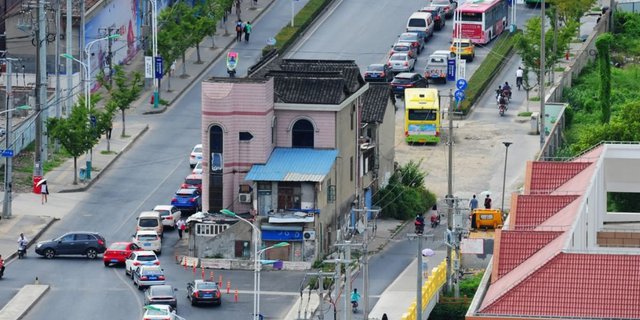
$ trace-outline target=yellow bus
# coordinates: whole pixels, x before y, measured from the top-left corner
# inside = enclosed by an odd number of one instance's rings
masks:
[[[405,95],[405,139],[407,143],[440,143],[441,124],[438,92],[436,89],[422,88],[407,88],[404,93]]]

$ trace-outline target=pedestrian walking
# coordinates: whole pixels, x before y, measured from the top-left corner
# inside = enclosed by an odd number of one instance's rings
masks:
[[[236,33],[236,40],[237,42],[241,42],[242,40],[242,35],[244,26],[243,25],[242,20],[238,19],[236,23],[235,29]]]
[[[235,0],[235,7],[238,20],[242,19],[241,18],[241,0]]]
[[[469,203],[469,207],[472,212],[476,209],[478,208],[478,201],[475,194],[472,197],[472,198]]]
[[[245,25],[244,26],[243,30],[246,42],[249,42],[250,35],[252,31],[252,26],[250,21],[247,21]]]
[[[46,203],[48,199],[48,196],[49,192],[47,183],[46,179],[43,179],[44,183],[43,181],[40,185],[40,190],[42,198],[41,200],[42,204]]]
[[[484,205],[485,209],[491,209],[492,198],[491,200],[490,195],[487,194],[487,195],[484,201]]]
[[[178,233],[179,239],[182,239],[183,233],[183,231],[186,229],[186,225],[183,219],[179,219],[176,223],[176,228],[178,229]]]

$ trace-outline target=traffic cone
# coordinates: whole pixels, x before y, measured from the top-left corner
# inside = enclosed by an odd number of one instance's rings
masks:
[[[214,273],[212,270],[210,273],[210,277],[209,281],[213,282],[214,280]]]
[[[228,295],[230,293],[231,283],[228,279],[227,284],[227,288],[226,286],[227,292]]]
[[[237,304],[238,300],[238,290],[236,287],[234,294],[234,302],[236,302]]]

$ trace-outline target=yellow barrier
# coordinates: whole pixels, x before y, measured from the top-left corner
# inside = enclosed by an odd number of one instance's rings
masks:
[[[446,259],[444,259],[437,267],[433,268],[431,273],[427,279],[424,283],[422,289],[422,304],[423,310],[427,306],[428,302],[432,300],[436,294],[440,289],[446,282]],[[414,298],[407,312],[403,313],[401,320],[416,320],[417,314],[417,304]]]

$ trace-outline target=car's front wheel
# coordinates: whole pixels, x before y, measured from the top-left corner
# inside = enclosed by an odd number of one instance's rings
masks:
[[[50,259],[54,258],[55,256],[55,250],[51,248],[47,248],[49,249],[45,249],[44,254],[45,258]]]
[[[96,249],[92,248],[88,248],[90,249],[87,249],[85,255],[86,253],[87,258],[92,259],[93,259],[97,258],[98,254]]]

